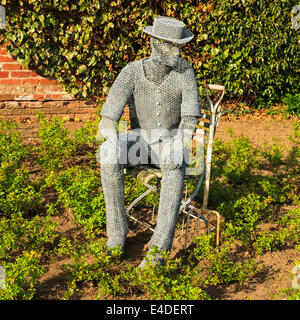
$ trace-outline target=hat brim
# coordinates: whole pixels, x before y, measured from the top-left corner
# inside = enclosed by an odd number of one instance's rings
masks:
[[[175,39],[161,36],[154,34],[153,30],[153,26],[147,26],[143,28],[143,31],[148,34],[156,38],[162,39],[167,41],[179,44],[183,44],[187,43],[192,40],[194,36],[192,32],[190,30],[186,29],[185,30],[185,37],[181,39]]]

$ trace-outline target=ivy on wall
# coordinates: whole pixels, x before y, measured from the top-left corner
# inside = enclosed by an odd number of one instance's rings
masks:
[[[299,34],[291,26],[291,11],[295,1],[288,0],[226,0],[200,1],[118,0],[114,1],[100,0],[52,0],[48,1],[38,0],[0,0],[1,4],[5,6],[7,28],[0,32],[9,52],[21,63],[43,76],[56,79],[61,83],[65,90],[80,99],[105,96],[119,71],[130,61],[140,59],[150,54],[149,37],[141,31],[144,26],[152,24],[155,15],[165,15],[181,19],[194,34],[194,40],[185,46],[182,55],[194,66],[201,92],[206,83],[220,83],[227,87],[227,98],[240,98],[249,102],[280,101],[286,93],[294,94],[299,92],[298,74],[299,70]]]

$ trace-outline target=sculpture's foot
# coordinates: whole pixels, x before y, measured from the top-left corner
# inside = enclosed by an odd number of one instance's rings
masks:
[[[163,259],[161,254],[157,254],[153,255],[149,255],[144,259],[142,261],[139,265],[138,268],[142,270],[143,269],[148,265],[153,266],[151,267],[155,267],[164,266],[165,264],[165,263],[164,259]]]
[[[118,256],[118,255],[121,256],[124,254],[125,249],[125,242],[126,238],[122,239],[117,239],[119,240],[113,239],[109,239],[107,245],[107,250],[106,254],[109,256],[115,255]]]
[[[111,248],[107,248],[106,255],[109,256],[114,256],[118,257],[116,256],[122,257],[124,255],[125,249],[124,251],[124,246],[118,246]]]

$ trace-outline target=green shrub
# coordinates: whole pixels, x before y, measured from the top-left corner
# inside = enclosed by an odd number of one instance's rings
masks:
[[[300,93],[293,95],[292,94],[288,94],[284,97],[283,102],[287,104],[287,109],[288,113],[294,114],[298,116],[300,116]]]
[[[71,252],[72,262],[63,264],[62,269],[67,272],[68,286],[68,290],[65,292],[64,299],[68,299],[79,289],[78,285],[84,281],[92,281],[97,284],[98,288],[97,297],[110,295],[115,296],[125,295],[128,291],[131,278],[133,274],[132,269],[128,267],[124,269],[121,266],[117,271],[114,267],[115,265],[120,263],[120,259],[121,251],[117,249],[113,251],[112,256],[107,256],[103,238],[78,247]]]
[[[92,231],[95,234],[101,230],[105,222],[105,210],[103,193],[101,190],[101,182],[99,174],[93,170],[78,167],[74,167],[63,171],[58,175],[54,173],[47,176],[45,186],[53,186],[58,194],[58,201],[66,208],[71,208],[75,218],[75,221],[84,226],[88,230]]]
[[[73,140],[69,136],[69,130],[65,129],[63,124],[64,122],[62,118],[58,117],[54,117],[47,120],[42,113],[38,112],[39,119],[41,124],[38,135],[41,140],[38,153],[39,158],[38,159],[39,164],[46,170],[52,170],[56,171],[62,169],[66,162],[72,155],[75,148]]]
[[[36,216],[30,219],[26,219],[19,213],[15,213],[9,218],[1,218],[0,223],[0,231],[1,235],[0,242],[0,259],[9,259],[13,256],[19,255],[23,251],[27,250],[42,251],[45,245],[52,243],[56,236],[54,229],[56,225],[50,218],[49,216],[42,217],[40,216]]]
[[[5,269],[5,276],[6,280],[4,289],[0,289],[0,300],[30,300],[33,298],[36,291],[36,286],[40,278],[44,272],[44,268],[40,265],[41,254],[34,251],[27,252],[20,256],[12,263],[1,263]]]
[[[137,276],[135,283],[149,293],[153,299],[174,300],[209,300],[210,298],[200,286],[197,276],[197,270],[193,270],[189,265],[184,265],[181,258],[171,259],[169,255],[165,253],[161,253],[165,261],[165,266],[152,267],[150,260],[146,265],[146,266]],[[161,251],[153,249],[151,253],[155,255]]]
[[[228,221],[226,224],[226,234],[231,237],[242,241],[244,245],[250,244],[255,238],[256,228],[261,221],[263,214],[263,210],[267,208],[267,203],[261,201],[261,197],[258,195],[252,193],[235,201],[230,201],[225,204],[225,202],[219,209],[225,217],[227,217]]]
[[[248,137],[244,136],[240,136],[242,137],[235,138],[232,144],[232,148],[227,162],[224,169],[224,175],[230,183],[239,184],[245,181],[250,181],[253,177],[253,169],[257,166],[259,161],[258,156],[258,150],[253,146]]]
[[[20,168],[12,172],[5,170],[0,170],[0,216],[5,215],[9,215],[15,212],[22,212],[25,214],[32,213],[40,207],[41,203],[41,195],[36,186],[35,183],[30,180],[29,173],[26,169]]]
[[[232,133],[233,141],[226,143],[217,140],[214,146],[215,155],[209,204],[211,208],[216,208],[222,216],[220,240],[221,246],[215,249],[215,232],[196,238],[185,253],[181,252],[172,260],[169,254],[165,255],[166,264],[164,268],[147,267],[142,271],[126,262],[122,264],[120,250],[116,250],[111,257],[106,255],[105,243],[107,239],[102,233],[105,222],[105,208],[99,169],[91,166],[83,167],[67,161],[67,156],[74,147],[78,153],[95,148],[94,139],[88,140],[96,126],[90,123],[70,139],[60,120],[44,122],[44,134],[41,149],[37,148],[41,159],[49,159],[50,165],[41,163],[46,170],[41,170],[38,181],[25,167],[32,156],[30,147],[22,144],[20,135],[12,123],[2,121],[0,126],[1,152],[0,184],[0,265],[6,268],[6,289],[0,289],[0,299],[32,299],[36,297],[39,280],[44,271],[43,264],[48,263],[58,263],[61,258],[69,262],[62,266],[68,284],[63,299],[68,299],[85,284],[92,285],[97,291],[95,299],[106,297],[129,298],[136,296],[154,299],[193,299],[204,300],[211,299],[208,288],[236,283],[242,284],[249,280],[260,270],[255,261],[256,257],[270,251],[299,247],[300,233],[298,183],[299,170],[298,159],[299,127],[297,123],[290,138],[292,145],[291,149],[283,151],[283,145],[279,140],[262,148],[254,147],[247,137],[237,137]],[[56,225],[53,221],[66,208],[72,213],[78,229],[62,234],[55,229]],[[126,205],[144,191],[142,185],[127,175],[125,183]],[[153,193],[146,198],[138,209],[147,207],[150,213],[153,203],[157,204],[159,196]],[[46,146],[50,146],[51,137],[62,151],[63,157],[54,150],[47,152]],[[298,292],[289,288],[283,291],[289,298],[297,298]],[[201,190],[194,206],[201,205],[202,197]],[[295,206],[287,212],[285,205]],[[192,188],[195,182],[189,181],[188,188]],[[58,156],[57,162],[50,162]],[[248,256],[244,256],[246,249]]]
[[[98,128],[98,121],[89,121],[84,123],[82,127],[78,129],[73,131],[72,133],[74,136],[74,143],[78,149],[84,145],[95,146],[96,142],[96,136]]]
[[[252,259],[248,259],[242,262],[234,262],[230,256],[230,253],[232,249],[232,242],[227,242],[218,251],[212,244],[213,234],[209,235],[204,235],[204,236],[195,238],[196,247],[194,249],[192,253],[191,258],[197,261],[205,260],[206,262],[204,268],[210,272],[206,278],[207,279],[202,279],[205,285],[213,285],[226,284],[234,282],[237,282],[241,284],[248,280],[255,274],[257,267],[256,263]]]
[[[283,147],[281,143],[278,139],[274,139],[273,145],[266,142],[265,142],[264,146],[263,155],[267,161],[275,167],[277,167],[281,164],[283,157]]]
[[[281,216],[279,220],[276,223],[279,229],[270,231],[263,231],[258,233],[254,245],[260,255],[268,251],[275,251],[279,250],[282,246],[287,244],[294,245],[300,242],[300,209],[296,208],[291,210],[286,214]]]
[[[0,159],[1,169],[10,168],[8,169],[15,168],[19,165],[20,161],[28,156],[29,152],[28,148],[22,143],[21,138],[22,140],[22,135],[20,131],[18,131],[19,125],[11,121],[6,121],[0,118]]]
[[[195,36],[194,40],[184,48],[183,54],[194,66],[202,93],[204,95],[204,85],[208,83],[222,83],[227,89],[227,97],[242,97],[259,105],[282,100],[282,92],[294,95],[299,93],[299,83],[296,76],[299,63],[297,31],[291,27],[291,10],[295,3],[291,0],[273,1],[269,0],[245,1],[228,0],[224,1],[154,1],[150,0],[138,1],[76,0],[71,2],[64,0],[52,2],[40,0],[21,1],[9,0],[1,0],[1,4],[7,5],[7,29],[2,32],[9,53],[16,57],[18,61],[38,72],[39,74],[57,79],[69,93],[81,98],[94,96],[101,97],[106,94],[116,75],[127,62],[142,58],[149,54],[149,43],[144,40],[148,37],[142,32],[142,28],[153,23],[154,15],[164,15],[178,18],[185,22]]]
[[[22,135],[18,128],[19,128],[18,124],[0,119],[0,217],[4,215],[9,215],[15,212],[19,212],[28,213],[33,211],[39,207],[41,200],[41,196],[35,183],[31,181],[29,171],[24,168],[24,164],[21,162],[29,156],[30,148],[22,143]]]

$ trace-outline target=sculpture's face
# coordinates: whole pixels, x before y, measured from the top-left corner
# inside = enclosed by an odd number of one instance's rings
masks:
[[[152,37],[150,43],[151,43],[152,51],[157,59],[159,60],[159,62],[163,64],[171,67],[175,67],[177,65],[181,48],[181,45],[163,40]]]

